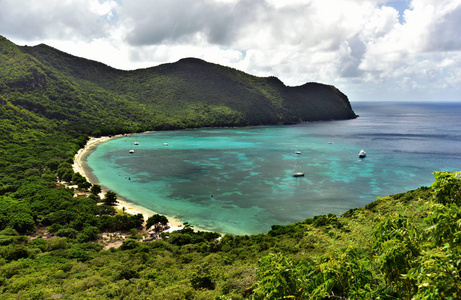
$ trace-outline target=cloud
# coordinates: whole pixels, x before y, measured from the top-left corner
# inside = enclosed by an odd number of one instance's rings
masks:
[[[84,1],[72,0],[63,1],[57,0],[45,0],[41,1],[31,0],[25,0],[20,2],[13,0],[0,0],[0,27],[2,34],[11,35],[24,40],[30,39],[34,40],[51,38],[56,39],[80,39],[91,40],[92,38],[104,36],[107,30],[107,23],[114,17],[110,9],[116,4],[112,1],[108,1],[98,2],[98,0],[88,0]]]
[[[128,30],[126,39],[130,45],[158,45],[163,43],[174,44],[198,43],[204,40],[211,44],[230,45],[245,25],[253,18],[259,7],[264,5],[264,0],[243,0],[236,3],[230,2],[201,1],[187,0],[162,0],[154,1],[144,0],[142,1],[124,1],[119,8],[119,14],[123,16],[126,21],[125,25]]]
[[[425,49],[427,51],[461,51],[461,35],[459,31],[461,27],[461,5],[459,1],[450,2],[443,6],[433,12],[432,21],[429,30],[429,35]]]
[[[456,28],[460,28],[461,6],[461,1],[413,0],[408,10],[404,10],[403,23],[399,23],[389,10],[382,8],[379,13],[381,17],[371,19],[374,23],[369,26],[362,36],[366,46],[366,51],[358,68],[366,74],[363,81],[384,81],[401,77],[405,90],[420,88],[424,85],[429,88],[442,86],[439,82],[446,79],[447,74],[452,72],[452,66],[447,65],[443,67],[444,71],[440,72],[441,63],[453,55],[446,51],[461,51],[461,38]],[[378,20],[378,24],[388,24],[383,26],[375,26]],[[381,28],[384,30],[373,30],[373,28]],[[433,74],[439,74],[435,78]]]
[[[153,66],[191,56],[239,69],[258,76],[277,76],[288,85],[296,85],[311,81],[318,81],[343,87],[347,91],[361,93],[372,90],[381,85],[383,90],[408,92],[447,89],[459,91],[461,59],[461,0],[252,0],[83,0],[55,0],[31,1],[0,0],[0,34],[28,43],[43,42],[69,53],[100,61],[118,68],[131,69]]]

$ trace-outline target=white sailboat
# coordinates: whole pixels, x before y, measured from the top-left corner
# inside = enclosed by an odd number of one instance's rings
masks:
[[[298,159],[296,159],[296,161],[293,171],[293,177],[304,177],[304,172],[300,171],[298,167]]]

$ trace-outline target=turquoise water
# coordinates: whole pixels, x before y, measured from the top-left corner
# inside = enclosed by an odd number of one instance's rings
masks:
[[[438,170],[461,171],[461,104],[384,104],[358,103],[353,105],[355,112],[361,116],[354,120],[306,123],[289,126],[272,126],[220,129],[206,129],[154,132],[113,139],[100,145],[87,157],[87,163],[93,174],[94,180],[137,204],[162,214],[176,217],[199,228],[233,234],[253,234],[267,232],[272,225],[294,223],[316,215],[329,213],[340,214],[352,208],[361,207],[379,197],[431,184],[433,180],[432,172]],[[291,175],[294,170],[305,172],[305,177],[295,178]],[[358,159],[358,152],[363,148],[368,153],[365,159]],[[132,146],[135,150],[134,155],[127,152]],[[140,145],[133,145],[136,138]],[[301,154],[294,154],[299,149]]]

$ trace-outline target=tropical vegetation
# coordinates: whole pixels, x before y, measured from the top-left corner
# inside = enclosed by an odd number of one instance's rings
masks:
[[[86,144],[89,135],[115,134],[140,131],[205,126],[233,126],[286,123],[307,120],[312,116],[323,119],[355,117],[345,96],[333,87],[315,84],[294,88],[286,87],[275,78],[259,78],[234,70],[192,59],[148,69],[127,72],[113,69],[98,63],[71,56],[44,45],[33,47],[19,47],[0,36],[0,295],[2,299],[281,299],[459,299],[461,291],[460,227],[461,223],[461,173],[435,172],[433,185],[403,193],[379,198],[362,208],[352,209],[341,215],[322,215],[289,225],[274,225],[268,233],[248,236],[224,235],[212,232],[198,232],[188,225],[179,231],[162,233],[159,240],[153,240],[146,229],[163,227],[168,221],[164,216],[154,215],[145,220],[142,215],[131,215],[114,208],[118,195],[109,191],[100,197],[101,187],[90,183],[72,169],[74,154]]]

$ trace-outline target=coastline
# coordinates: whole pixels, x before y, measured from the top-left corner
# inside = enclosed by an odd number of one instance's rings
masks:
[[[110,136],[104,136],[97,138],[91,137],[83,148],[79,149],[77,153],[74,158],[74,163],[73,161],[72,167],[75,173],[80,173],[84,177],[92,184],[95,184],[90,178],[85,169],[83,165],[84,159],[88,154],[90,154],[94,147],[99,144],[115,138],[123,137],[125,135],[119,134],[121,135]],[[144,207],[140,206],[133,202],[117,194],[117,202],[115,206],[116,208],[132,215],[141,214],[143,215],[145,222],[152,215],[157,213]],[[170,228],[177,228],[182,227],[182,223],[179,219],[166,215]],[[99,195],[101,199],[105,196],[103,195],[110,189],[108,189],[101,185],[101,189],[102,191]]]

